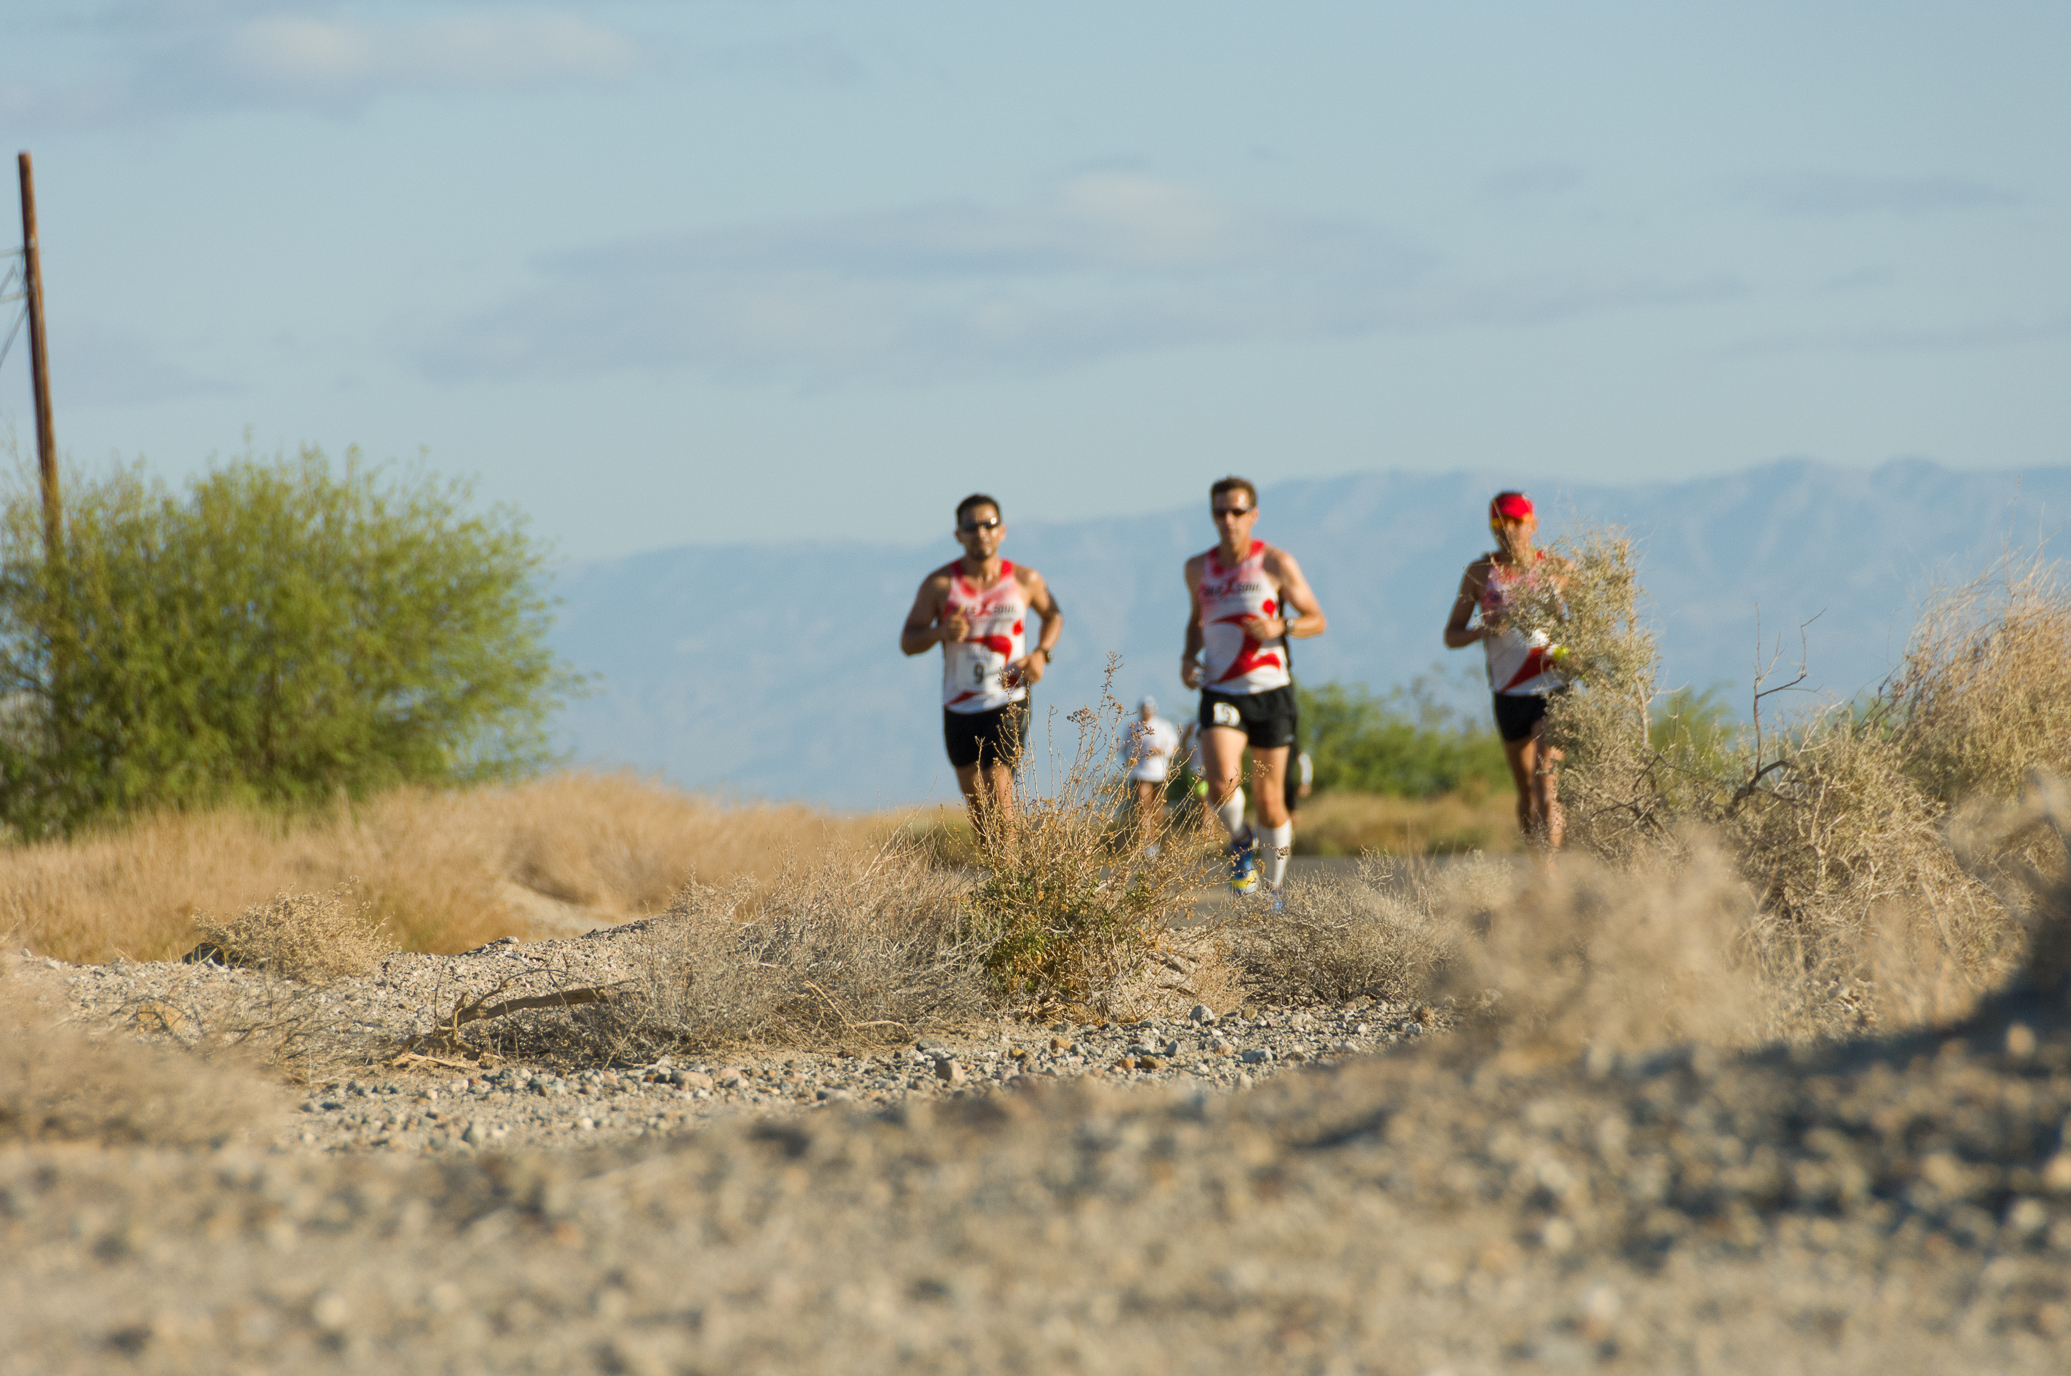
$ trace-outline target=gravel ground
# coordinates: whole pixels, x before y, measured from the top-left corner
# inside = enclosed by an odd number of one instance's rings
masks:
[[[1945,1033],[1736,1057],[1699,1047],[1577,1058],[1407,1030],[1418,1009],[1365,1008],[1129,1028],[986,1028],[886,1055],[749,1057],[556,1078],[528,1065],[320,1087],[286,1123],[215,1151],[37,1146],[0,1151],[0,1345],[9,1371],[1282,1372],[1468,1376],[1493,1371],[2060,1372],[2071,1368],[2071,1026],[2063,1008],[2013,1000]],[[46,1002],[102,1014],[147,1000],[205,1009],[241,988],[237,973],[129,965],[106,972],[30,969]],[[501,980],[467,965],[569,953],[491,951],[435,969],[410,960],[388,970],[386,989],[333,992],[355,1016]]]
[[[917,1095],[930,1100],[984,1093],[1028,1076],[1174,1084],[1207,1093],[1243,1089],[1286,1069],[1383,1049],[1436,1031],[1445,1017],[1438,1008],[1363,1000],[1347,1008],[1212,1010],[1200,1005],[1184,1020],[1107,1024],[1002,1022],[930,1035],[899,1046],[816,1053],[778,1049],[600,1067],[416,1062],[403,1074],[365,1071],[313,1078],[293,1120],[270,1145],[295,1149],[417,1151],[584,1146],[670,1132],[741,1113],[764,1116],[846,1105],[890,1106]],[[627,942],[641,927],[628,923],[573,940],[527,943],[505,940],[455,958],[398,953],[370,976],[306,994],[339,1044],[367,1049],[401,1043],[465,999],[521,997],[556,987],[600,985],[628,977]],[[269,982],[249,971],[208,964],[134,962],[82,967],[27,955],[18,970],[57,1014],[90,1026],[138,1020],[192,1039],[267,998]]]

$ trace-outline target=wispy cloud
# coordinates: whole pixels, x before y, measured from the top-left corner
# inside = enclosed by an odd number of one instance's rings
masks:
[[[237,384],[200,373],[169,356],[159,345],[125,330],[85,319],[53,323],[50,346],[51,386],[58,405],[101,406],[144,405],[239,391]]]
[[[1860,328],[1777,332],[1745,338],[1719,351],[1723,358],[1759,358],[1808,353],[1836,353],[1866,356],[1982,350],[2052,342],[2071,338],[2071,310],[2025,319],[1987,321],[1948,327],[1877,326]]]
[[[1477,189],[1478,199],[1505,206],[1536,203],[1564,197],[1581,187],[1586,179],[1582,169],[1566,164],[1533,164],[1507,168],[1486,177]]]
[[[123,27],[117,46],[127,57],[76,79],[52,83],[0,72],[0,112],[22,120],[55,123],[109,123],[238,108],[273,108],[334,115],[352,113],[385,96],[509,94],[619,83],[655,62],[653,50],[635,37],[569,12],[500,13],[464,10],[401,22],[377,22],[343,16],[330,6],[251,14],[227,7],[196,7]],[[828,62],[826,54],[793,55],[788,60]]]
[[[1673,283],[1619,275],[1539,274],[1480,284],[1449,279],[1437,255],[1362,221],[1291,215],[1233,204],[1183,185],[1132,172],[1099,171],[1068,178],[1022,204],[996,208],[954,201],[852,217],[697,231],[567,253],[540,264],[540,283],[455,324],[410,332],[409,348],[430,376],[461,379],[693,368],[723,377],[823,384],[851,381],[912,382],[1066,368],[1106,357],[1188,346],[1478,325],[1543,323],[1593,311],[1714,299],[1740,290],[1726,277]]]
[[[1736,188],[1739,198],[1769,213],[1787,216],[1839,216],[1875,213],[1914,215],[1942,211],[1989,208],[2019,204],[2022,198],[2011,190],[1966,178],[1950,176],[1876,177],[1844,173],[1806,171],[1771,174],[1745,179]]]

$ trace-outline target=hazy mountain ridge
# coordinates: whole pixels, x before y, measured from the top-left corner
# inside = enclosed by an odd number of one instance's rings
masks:
[[[563,712],[559,738],[578,759],[655,771],[686,785],[867,806],[953,794],[939,733],[939,656],[901,657],[896,633],[923,574],[956,552],[945,537],[925,550],[864,544],[689,546],[570,567],[556,584],[564,603],[553,643],[579,670],[600,676],[594,693]],[[1638,537],[1668,684],[1725,682],[1743,700],[1756,658],[1755,624],[1796,663],[1799,625],[1806,621],[1811,685],[1845,696],[1879,680],[1902,647],[1919,600],[1934,584],[1976,576],[2005,554],[2048,540],[2071,510],[2071,469],[1956,473],[1921,460],[1894,461],[1870,472],[1789,459],[1729,475],[1624,487],[1528,481],[1552,534],[1573,519],[1621,523]],[[1404,682],[1436,662],[1475,664],[1472,652],[1447,655],[1438,638],[1463,565],[1486,547],[1485,502],[1510,476],[1375,472],[1278,484],[1262,493],[1258,536],[1295,552],[1331,618],[1329,633],[1296,646],[1296,675],[1310,681]],[[1176,678],[1186,607],[1180,563],[1213,541],[1205,500],[1170,513],[1058,523],[1010,521],[1005,555],[1043,570],[1068,618],[1056,663],[1036,694],[1062,748],[1074,738],[1060,714],[1096,698],[1110,649],[1125,659],[1115,687],[1127,700],[1149,690],[1176,712],[1192,701]]]

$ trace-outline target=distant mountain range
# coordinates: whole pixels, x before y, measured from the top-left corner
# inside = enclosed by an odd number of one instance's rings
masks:
[[[689,546],[571,567],[560,576],[556,649],[598,683],[558,721],[559,741],[581,762],[632,766],[686,786],[863,808],[955,796],[940,737],[938,656],[901,657],[896,634],[922,575],[957,552],[948,538],[924,549],[862,544]],[[1756,662],[1781,640],[1793,664],[1803,623],[1813,687],[1844,697],[1879,681],[1900,653],[1920,602],[1937,584],[1965,580],[2052,537],[2071,511],[2071,467],[2013,472],[1953,472],[1921,460],[1895,461],[1869,472],[1789,459],[1723,477],[1623,486],[1528,481],[1549,536],[1574,520],[1618,523],[1638,536],[1668,686],[1723,684],[1743,704]],[[1472,650],[1447,655],[1439,637],[1462,567],[1489,544],[1484,515],[1490,493],[1515,478],[1377,472],[1279,484],[1263,491],[1257,534],[1298,556],[1331,620],[1326,636],[1297,644],[1296,675],[1305,680],[1401,684],[1443,659],[1450,668],[1477,663]],[[1123,658],[1115,689],[1128,701],[1150,691],[1172,716],[1192,711],[1176,672],[1186,610],[1181,561],[1213,542],[1204,499],[1169,513],[1068,522],[1009,522],[1006,556],[1042,569],[1066,614],[1065,634],[1037,705],[1066,711],[1097,698],[1109,651]]]

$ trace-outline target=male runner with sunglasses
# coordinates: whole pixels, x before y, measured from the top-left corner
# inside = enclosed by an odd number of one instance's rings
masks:
[[[1191,602],[1181,674],[1186,687],[1200,689],[1199,742],[1210,805],[1230,836],[1233,889],[1250,893],[1259,883],[1259,848],[1263,841],[1266,887],[1280,889],[1292,843],[1293,827],[1284,794],[1289,751],[1295,735],[1296,708],[1286,641],[1323,634],[1327,620],[1293,556],[1252,537],[1257,508],[1256,488],[1244,478],[1228,477],[1211,485],[1211,510],[1220,538],[1217,546],[1186,561],[1185,578]],[[1252,755],[1252,779],[1263,837],[1254,837],[1244,819],[1245,796],[1240,779],[1241,757],[1248,742]]]
[[[1062,629],[1062,615],[1039,572],[998,557],[1005,531],[998,503],[986,494],[972,494],[956,507],[956,535],[964,555],[926,576],[899,638],[903,653],[914,657],[940,644],[944,663],[943,696],[945,745],[980,839],[989,839],[992,817],[1010,814],[1013,807],[1013,765],[1026,738],[1029,714],[1028,688],[1041,679]],[[1042,622],[1038,645],[1028,650],[1025,627],[1030,612]]]

